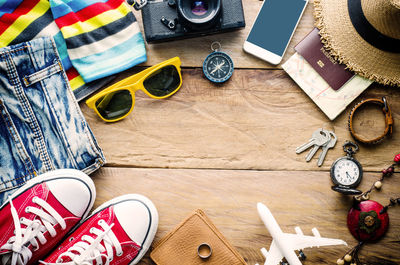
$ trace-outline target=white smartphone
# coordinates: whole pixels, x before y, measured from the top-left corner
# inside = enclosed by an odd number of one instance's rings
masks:
[[[243,47],[245,51],[270,63],[276,65],[280,63],[295,30],[309,0],[265,0],[258,14],[254,24],[245,42]]]

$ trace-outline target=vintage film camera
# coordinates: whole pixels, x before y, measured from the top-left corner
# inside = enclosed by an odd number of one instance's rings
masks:
[[[142,15],[145,35],[147,42],[157,42],[211,34],[223,32],[245,27],[245,22],[242,3],[242,0],[148,0],[147,5],[142,8]]]

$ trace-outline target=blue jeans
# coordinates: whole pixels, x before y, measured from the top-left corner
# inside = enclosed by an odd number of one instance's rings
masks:
[[[54,169],[71,168],[77,169],[89,174],[97,169],[105,163],[105,158],[84,118],[71,90],[54,42],[51,37],[45,37],[0,49],[0,205],[18,187],[37,175]]]

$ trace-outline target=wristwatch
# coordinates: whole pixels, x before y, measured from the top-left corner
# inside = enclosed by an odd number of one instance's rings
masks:
[[[394,121],[393,119],[391,110],[387,102],[386,97],[382,97],[382,99],[376,98],[372,98],[363,100],[355,105],[351,111],[349,115],[348,126],[350,132],[354,139],[362,143],[367,144],[376,144],[383,140],[387,136],[392,134]],[[372,139],[366,139],[362,137],[356,133],[353,127],[353,118],[355,114],[360,107],[366,104],[375,104],[382,108],[383,113],[385,116],[385,129],[383,133],[379,136]]]

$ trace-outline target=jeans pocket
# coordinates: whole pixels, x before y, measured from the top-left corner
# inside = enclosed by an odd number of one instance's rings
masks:
[[[65,73],[58,62],[60,61],[55,58],[52,64],[40,70],[25,76],[21,79],[25,86],[23,93],[29,101],[36,121],[36,128],[40,128],[40,132],[43,137],[38,137],[43,147],[41,153],[45,153],[42,160],[47,162],[54,168],[73,168],[81,170],[89,174],[104,164],[104,156],[97,144],[73,94],[70,87]]]
[[[14,188],[20,186],[28,180],[36,176],[36,170],[26,150],[23,140],[18,132],[11,116],[3,102],[0,99],[0,193]]]

